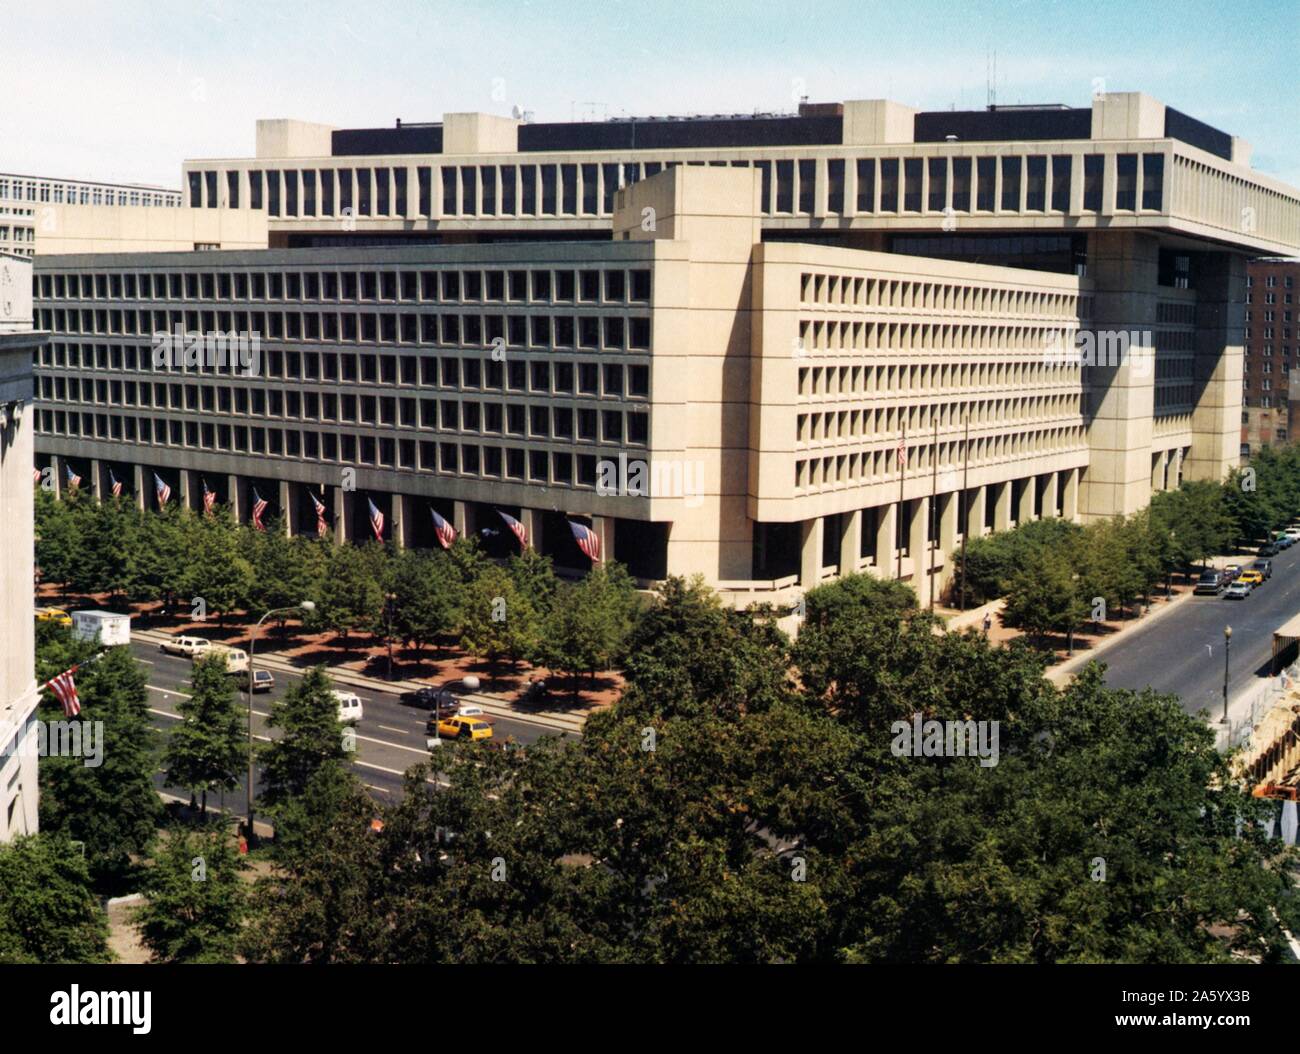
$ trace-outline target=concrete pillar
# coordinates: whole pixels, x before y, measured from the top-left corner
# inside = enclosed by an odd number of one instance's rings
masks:
[[[467,538],[476,534],[478,529],[476,511],[472,503],[461,501],[453,502],[452,524],[459,538]]]
[[[226,493],[226,503],[229,507],[236,523],[243,523],[245,516],[245,505],[241,488],[241,478],[236,474],[229,474],[227,478]]]
[[[939,552],[935,561],[943,563],[936,586],[936,593],[941,594],[953,577],[955,564],[954,553],[957,547],[959,492],[950,492],[939,496],[939,507],[937,512]]]
[[[279,505],[285,533],[291,537],[296,533],[296,504],[297,490],[296,485],[289,481],[281,479],[279,483]]]
[[[838,574],[843,576],[855,573],[858,567],[859,556],[861,549],[862,509],[840,514],[840,534],[839,541]]]
[[[1004,531],[1011,528],[1011,481],[1005,481],[990,485],[994,503],[994,518],[993,527],[994,531]]]
[[[908,525],[908,551],[912,566],[911,584],[916,593],[919,605],[923,607],[929,606],[929,552],[928,537],[930,502],[929,497],[921,497],[910,502],[910,521]]]
[[[191,470],[182,468],[178,470],[178,496],[180,507],[187,510],[194,508],[191,498],[194,492],[194,475]]]
[[[1066,471],[1064,483],[1063,502],[1063,518],[1072,522],[1077,521],[1079,514],[1078,506],[1080,471],[1077,467]]]
[[[136,506],[143,511],[146,507],[146,485],[146,475],[144,467],[136,463],[133,467],[133,495]],[[151,478],[148,483],[151,490],[152,486]]]
[[[823,518],[817,517],[801,522],[801,546],[800,585],[805,591],[820,585],[823,562],[823,541],[824,523]]]
[[[413,534],[411,533],[413,525],[409,522],[413,501],[405,494],[392,494],[391,499],[391,506],[390,519],[392,540],[397,548],[402,549],[409,547]]]
[[[1037,476],[1030,476],[1024,479],[1016,514],[1017,525],[1022,525],[1033,521],[1037,488]]]
[[[89,487],[96,503],[101,503],[106,492],[103,485],[104,475],[101,462],[97,459],[91,459],[89,463],[88,477],[82,485]]]
[[[1156,237],[1135,231],[1098,231],[1089,235],[1089,276],[1095,287],[1093,322],[1095,364],[1082,369],[1089,400],[1089,471],[1080,496],[1085,520],[1135,512],[1149,502],[1154,394],[1154,350],[1150,347],[1157,321],[1159,244]]]
[[[968,542],[983,535],[983,531],[986,515],[986,506],[987,488],[982,486],[974,488],[967,492],[967,506],[964,530],[965,535]]]
[[[1192,414],[1192,446],[1184,465],[1185,479],[1219,481],[1239,463],[1243,381],[1242,335],[1244,331],[1245,258],[1230,253],[1198,254],[1194,258],[1194,286],[1197,292],[1196,319],[1196,348],[1193,368],[1197,401]]]
[[[894,577],[896,572],[895,547],[898,507],[895,502],[878,508],[875,548],[875,566],[884,577]]]
[[[1152,458],[1152,471],[1151,486],[1153,493],[1164,489],[1166,468],[1168,461],[1168,451],[1161,451],[1154,454]]]
[[[66,490],[65,465],[61,456],[51,454],[50,459],[50,469],[56,497],[62,497]]]
[[[341,544],[349,540],[351,535],[350,528],[349,510],[352,492],[346,490],[342,487],[336,487],[334,491],[334,503],[333,536],[335,544]]]
[[[1059,472],[1052,472],[1045,475],[1042,479],[1042,517],[1047,518],[1054,518],[1057,514],[1059,490]]]
[[[540,554],[544,553],[543,540],[541,536],[542,516],[540,511],[529,508],[522,508],[519,519],[524,527],[531,546],[535,550]]]
[[[600,545],[600,552],[604,561],[609,562],[616,559],[615,550],[615,525],[616,521],[614,517],[594,516],[592,520],[592,529],[599,539]]]

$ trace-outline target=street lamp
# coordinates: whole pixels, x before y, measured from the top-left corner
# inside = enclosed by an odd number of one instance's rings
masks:
[[[255,681],[255,646],[258,633],[265,620],[273,615],[296,611],[313,612],[317,606],[312,600],[304,600],[298,605],[269,610],[259,619],[250,635],[247,691],[248,699],[247,723],[248,727],[248,766],[246,807],[248,840],[252,843],[254,831],[253,793],[254,780],[253,700]]]
[[[1228,715],[1229,669],[1230,646],[1232,633],[1232,629],[1230,625],[1224,628],[1225,648],[1225,660],[1223,694],[1223,715],[1221,723],[1226,726],[1229,720]]]
[[[387,647],[387,678],[390,682],[393,678],[393,661],[392,626],[393,610],[397,595],[389,591],[385,596],[385,612]]]
[[[448,681],[439,686],[439,695],[443,690],[450,691],[453,686],[460,685],[470,692],[477,691],[480,687],[481,683],[478,677],[471,674],[464,677]],[[432,741],[425,744],[430,748],[436,748],[441,746],[439,705],[438,696],[435,695],[433,711],[434,719],[434,735]]]

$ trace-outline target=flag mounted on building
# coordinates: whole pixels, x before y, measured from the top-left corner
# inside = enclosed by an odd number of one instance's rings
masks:
[[[76,717],[80,712],[81,708],[74,681],[74,674],[80,666],[74,665],[69,669],[53,678],[44,685],[61,703],[66,717]]]
[[[371,499],[368,500],[370,524],[377,541],[383,543],[383,534],[385,519],[383,514]]]
[[[256,488],[253,489],[252,522],[253,528],[258,531],[264,531],[265,529],[262,518],[267,508],[268,504],[265,499],[262,499]]]
[[[205,515],[212,516],[216,498],[216,493],[210,489],[206,483],[206,478],[201,479],[203,494],[203,506]]]
[[[81,482],[81,477],[73,471],[71,465],[65,463],[65,469],[68,486],[73,489],[78,489]]]
[[[167,504],[171,495],[171,487],[156,473],[154,473],[156,494],[158,503],[160,509],[164,508]]]
[[[905,439],[900,441],[897,447],[897,458],[900,469],[905,468],[907,463],[907,456]]]
[[[40,483],[42,476],[42,471],[38,468],[33,468],[33,483]]]
[[[120,497],[122,493],[122,482],[116,478],[110,467],[109,472],[109,477],[112,497]]]
[[[437,539],[444,549],[450,549],[457,537],[457,533],[454,527],[434,509],[430,510]]]
[[[601,562],[602,558],[601,541],[599,535],[590,527],[579,522],[569,520],[568,522],[576,543],[581,551],[594,563]]]
[[[309,492],[312,499],[317,519],[317,531],[318,537],[324,537],[329,529],[325,517],[326,505]]]
[[[498,514],[516,537],[522,549],[526,549],[530,547],[529,539],[527,530],[521,522],[508,514],[498,509],[496,510]]]

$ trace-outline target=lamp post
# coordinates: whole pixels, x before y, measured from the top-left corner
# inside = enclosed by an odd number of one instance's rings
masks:
[[[1223,715],[1221,723],[1226,726],[1229,720],[1228,715],[1229,669],[1230,646],[1232,633],[1232,629],[1230,625],[1224,628],[1225,650],[1224,683],[1223,688]]]
[[[393,656],[392,629],[393,609],[397,597],[395,593],[389,591],[385,596],[385,609],[387,656],[387,678],[390,682],[393,678]]]
[[[439,686],[438,694],[445,690],[450,691],[453,686],[460,685],[471,692],[477,691],[481,684],[478,677],[472,674],[464,677],[448,681]],[[431,742],[426,744],[431,748],[441,747],[440,724],[441,718],[439,712],[439,699],[436,694],[433,707],[434,725],[434,735]]]
[[[248,741],[248,766],[246,808],[248,838],[251,844],[253,838],[254,813],[253,808],[254,782],[253,701],[255,681],[255,646],[258,633],[265,620],[273,615],[296,611],[313,612],[316,606],[313,601],[305,600],[298,605],[269,610],[259,619],[250,635],[247,694],[248,698],[247,719]]]

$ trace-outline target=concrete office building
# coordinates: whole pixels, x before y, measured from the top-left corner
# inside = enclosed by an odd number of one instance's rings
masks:
[[[187,162],[184,180],[192,209],[264,208],[272,250],[255,253],[84,255],[38,259],[38,321],[57,335],[39,363],[40,453],[98,474],[109,469],[144,501],[155,470],[193,505],[206,482],[246,518],[252,488],[287,512],[291,530],[311,530],[315,494],[343,536],[364,536],[373,499],[401,544],[433,545],[428,504],[461,529],[498,524],[494,508],[517,515],[558,562],[582,566],[563,517],[588,518],[610,552],[644,580],[697,571],[739,600],[761,594],[787,596],[837,573],[865,568],[910,579],[924,600],[951,575],[949,554],[961,537],[1047,515],[1090,518],[1134,511],[1182,478],[1219,478],[1238,462],[1245,259],[1300,246],[1300,196],[1249,168],[1246,144],[1142,95],[1110,95],[1085,108],[1041,107],[923,114],[885,100],[801,107],[799,116],[534,125],[482,115],[448,115],[440,125],[344,131],[292,122],[259,122],[256,159]],[[150,334],[174,328],[260,333],[261,372],[150,369]],[[608,493],[609,467],[643,461],[652,475],[650,493]],[[1121,333],[1135,338],[1123,356],[1060,354],[1061,345]]]
[[[38,829],[37,737],[35,714],[40,694],[34,679],[34,616],[32,599],[34,574],[32,465],[35,415],[32,405],[32,362],[46,336],[32,332],[31,260],[0,252],[0,596],[5,597],[0,609],[0,843]]]
[[[126,207],[151,210],[182,207],[182,196],[179,191],[137,184],[116,184],[0,172],[0,253],[24,256],[35,256],[38,232],[57,233],[64,208],[93,207]]]
[[[1300,259],[1260,258],[1249,262],[1247,276],[1243,380],[1242,455],[1247,456],[1264,446],[1291,443],[1300,427],[1300,383],[1290,384],[1292,371],[1300,367],[1300,338],[1295,320],[1297,308],[1296,297],[1300,283]]]

